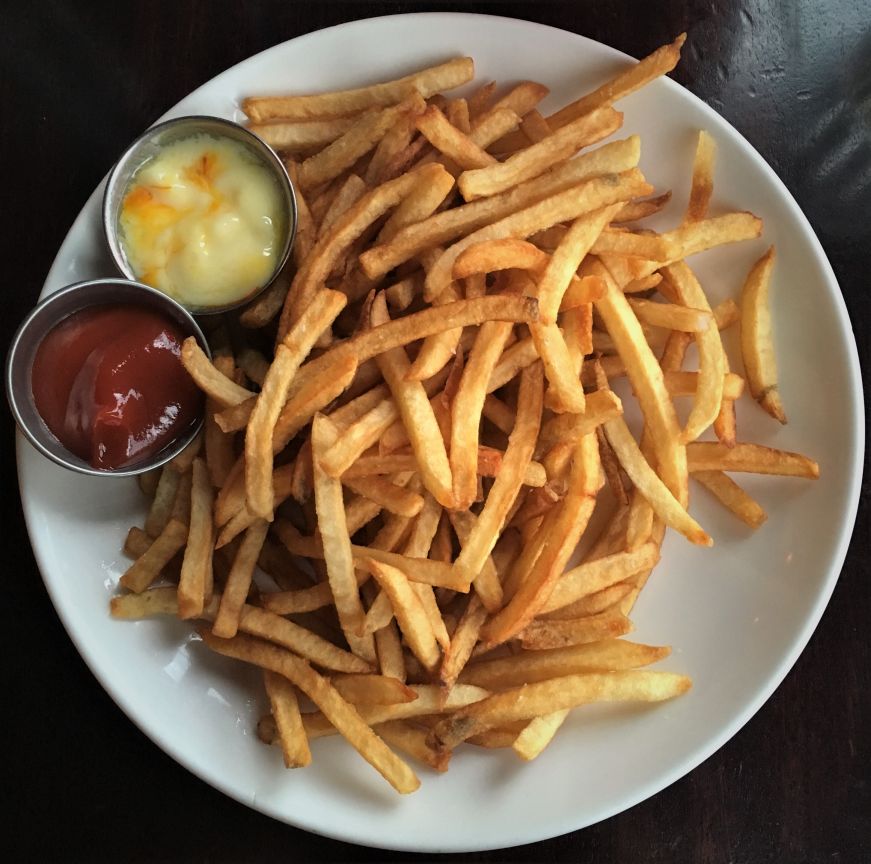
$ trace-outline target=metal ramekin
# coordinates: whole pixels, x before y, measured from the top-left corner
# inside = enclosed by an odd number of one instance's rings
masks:
[[[127,467],[115,469],[98,469],[66,449],[50,431],[37,410],[33,399],[31,377],[33,364],[38,347],[51,329],[71,314],[94,305],[138,305],[158,310],[177,323],[186,335],[193,335],[206,353],[210,356],[206,338],[188,310],[167,295],[143,284],[118,278],[104,278],[72,284],[53,293],[37,305],[24,320],[13,338],[6,362],[6,393],[11,410],[18,426],[33,446],[45,456],[61,466],[80,473],[96,476],[125,477],[140,474],[166,463],[180,452],[197,434],[203,422],[203,414],[187,431],[150,457]]]
[[[108,178],[103,199],[103,226],[109,249],[119,271],[130,281],[138,278],[127,259],[120,236],[119,218],[125,194],[135,172],[165,146],[179,140],[201,134],[232,139],[245,145],[275,177],[281,191],[285,210],[285,237],[272,274],[264,284],[236,303],[219,307],[188,307],[194,313],[200,315],[220,313],[249,303],[272,283],[286,263],[290,253],[297,225],[297,208],[294,190],[283,163],[274,151],[261,139],[237,123],[217,117],[194,115],[172,119],[149,128],[132,143],[114,166]]]

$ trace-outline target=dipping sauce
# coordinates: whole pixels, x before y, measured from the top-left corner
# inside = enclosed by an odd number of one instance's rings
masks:
[[[237,304],[266,284],[274,274],[286,235],[282,193],[274,176],[253,151],[238,141],[200,134],[165,145],[136,171],[126,192],[120,215],[120,241],[138,280],[157,288],[191,309],[217,308]]]
[[[180,351],[185,335],[172,320],[151,309],[134,305],[105,306],[99,305],[76,312],[54,327],[39,345],[33,366],[31,386],[36,407],[51,432],[68,450],[99,469],[120,469],[154,454],[189,429],[202,412],[202,395],[180,362]]]

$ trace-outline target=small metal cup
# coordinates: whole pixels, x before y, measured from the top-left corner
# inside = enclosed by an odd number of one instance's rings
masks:
[[[275,177],[282,194],[285,237],[271,277],[259,288],[236,303],[219,307],[188,307],[197,315],[221,313],[249,303],[272,283],[286,263],[291,250],[297,223],[297,208],[294,190],[283,163],[274,151],[261,139],[237,123],[216,117],[194,115],[177,118],[150,127],[131,144],[115,165],[108,178],[103,199],[103,226],[109,249],[119,271],[129,280],[136,280],[138,276],[129,263],[120,236],[120,215],[126,191],[135,173],[144,163],[158,154],[162,148],[179,140],[203,133],[216,138],[229,138],[246,146]]]
[[[49,430],[38,411],[33,398],[31,376],[37,349],[50,330],[71,314],[94,305],[136,305],[157,310],[179,325],[183,333],[195,337],[205,352],[210,356],[206,339],[193,317],[185,308],[167,295],[143,284],[118,278],[104,278],[76,283],[61,289],[44,299],[27,316],[13,338],[6,362],[6,391],[9,404],[17,425],[33,446],[45,456],[65,468],[88,475],[122,477],[140,474],[164,464],[182,451],[198,432],[203,422],[202,416],[184,433],[153,455],[132,465],[116,469],[97,469],[65,448]]]

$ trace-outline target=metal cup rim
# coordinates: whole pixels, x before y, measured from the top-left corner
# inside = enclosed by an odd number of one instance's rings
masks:
[[[142,304],[163,308],[171,313],[174,320],[184,323],[185,333],[194,336],[210,359],[211,355],[206,338],[190,310],[167,295],[145,284],[119,277],[103,277],[95,279],[82,280],[62,287],[40,300],[30,311],[19,326],[10,344],[5,366],[5,385],[8,404],[19,429],[32,446],[45,457],[69,470],[86,475],[102,477],[129,477],[141,474],[164,465],[180,453],[199,434],[204,421],[204,410],[188,430],[152,456],[134,464],[116,469],[98,469],[73,454],[64,447],[47,427],[34,406],[31,413],[38,419],[35,423],[27,419],[24,403],[32,402],[32,396],[19,392],[20,387],[16,385],[16,375],[21,371],[20,364],[27,362],[24,343],[37,319],[55,304],[60,308],[57,316],[49,319],[49,323],[33,334],[37,346],[51,329],[67,317],[90,306],[107,304],[106,300],[97,299],[87,300],[87,289],[106,285],[119,285],[142,292],[150,298],[150,303]],[[61,301],[78,293],[83,295],[82,301],[70,308],[63,305]],[[31,369],[27,369],[27,380],[29,385]]]

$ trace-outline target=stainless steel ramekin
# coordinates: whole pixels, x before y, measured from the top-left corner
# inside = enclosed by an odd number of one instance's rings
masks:
[[[197,315],[220,313],[249,303],[272,283],[287,262],[295,235],[297,220],[297,208],[294,190],[283,163],[277,155],[265,142],[239,124],[217,117],[194,115],[172,119],[149,128],[132,143],[114,166],[108,178],[103,199],[103,226],[108,246],[118,270],[129,280],[136,280],[139,276],[130,265],[121,242],[119,219],[126,191],[136,171],[146,162],[158,154],[162,148],[179,140],[201,134],[234,140],[245,145],[274,177],[281,192],[284,209],[285,237],[272,274],[264,284],[236,303],[224,306],[188,307]]]
[[[138,305],[158,310],[180,326],[183,333],[194,336],[209,357],[209,349],[205,336],[188,310],[167,295],[143,284],[118,278],[103,278],[72,284],[48,296],[29,313],[13,338],[6,362],[6,393],[11,410],[18,426],[33,446],[45,456],[65,468],[88,475],[122,477],[140,474],[164,464],[178,454],[195,437],[203,422],[202,416],[184,433],[150,457],[127,467],[107,470],[94,468],[86,461],[68,451],[49,430],[38,411],[33,398],[31,376],[36,353],[39,345],[52,328],[73,313],[95,305]]]

